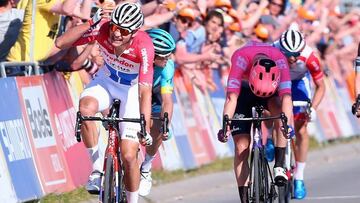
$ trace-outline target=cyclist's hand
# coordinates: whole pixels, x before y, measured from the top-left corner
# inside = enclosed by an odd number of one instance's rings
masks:
[[[169,131],[168,129],[167,132],[164,132],[163,127],[161,127],[160,132],[162,135],[162,139],[163,141],[167,141],[168,140],[172,137],[170,132]]]
[[[359,118],[360,116],[360,104],[359,106],[356,110],[356,101],[352,106],[352,113]]]
[[[144,135],[140,132],[138,132],[139,140],[140,144],[144,146],[148,146],[152,145],[153,140],[151,135],[149,134],[151,133],[146,132],[146,134]]]
[[[103,9],[101,8],[99,8],[92,18],[88,21],[90,25],[90,26],[93,30],[101,20],[103,15],[104,15]]]
[[[224,134],[223,129],[220,129],[217,135],[218,136],[218,140],[223,143],[226,143],[227,142],[229,138],[231,133],[230,128],[231,127],[227,126],[227,130],[226,134]]]
[[[309,114],[310,118],[310,122],[314,122],[316,119],[316,112],[314,108],[312,106],[310,109],[310,116]]]
[[[290,125],[286,126],[288,127],[287,132],[286,131],[284,127],[282,125],[281,129],[283,133],[287,139],[291,139],[295,136],[295,132],[293,127]]]

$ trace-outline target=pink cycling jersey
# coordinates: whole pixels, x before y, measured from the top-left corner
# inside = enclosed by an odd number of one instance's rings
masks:
[[[114,48],[109,40],[110,21],[102,21],[99,29],[90,30],[87,32],[78,40],[72,45],[76,46],[85,44],[95,40],[98,42],[101,54],[104,59],[104,65],[103,69],[107,69],[105,72],[108,77],[117,82],[124,85],[133,85],[138,83],[150,86],[152,85],[153,77],[153,71],[154,49],[152,41],[146,32],[141,31],[137,31],[128,48],[119,56],[115,56]]]
[[[227,88],[227,92],[232,92],[240,94],[242,80],[247,80],[251,69],[254,56],[258,54],[263,54],[267,55],[270,59],[274,61],[279,68],[281,73],[280,83],[278,90],[279,96],[286,94],[291,94],[291,83],[288,63],[286,58],[277,48],[273,47],[269,44],[262,43],[253,41],[251,41],[243,47],[234,52],[231,59],[231,68],[228,80]]]
[[[306,45],[306,46],[298,58],[297,62],[291,65],[290,70],[291,79],[294,80],[298,80],[302,79],[305,75],[307,71],[309,71],[314,81],[322,80],[323,76],[323,72],[321,68],[320,67],[320,63],[318,58],[315,54],[313,50],[310,46]]]

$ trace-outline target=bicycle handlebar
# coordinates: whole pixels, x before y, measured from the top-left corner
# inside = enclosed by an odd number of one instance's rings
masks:
[[[167,133],[169,132],[168,125],[169,123],[168,112],[166,112],[165,111],[164,116],[163,118],[159,117],[152,117],[150,118],[154,120],[158,120],[162,121],[162,125],[163,133]]]
[[[141,129],[140,133],[143,135],[146,135],[146,131],[145,129],[146,123],[144,114],[142,114],[141,113],[140,118],[124,118],[110,117],[106,117],[86,116],[82,116],[79,110],[77,113],[77,115],[75,129],[75,135],[78,142],[82,141],[81,140],[81,126],[83,121],[92,121],[113,122],[117,123],[122,122],[127,122],[140,123]]]
[[[286,136],[287,138],[288,131],[288,127],[287,122],[288,120],[286,116],[283,112],[279,114],[281,115],[276,116],[264,117],[260,117],[242,118],[235,118],[229,119],[228,115],[224,115],[223,118],[223,132],[225,135],[227,131],[227,127],[230,123],[230,121],[254,121],[258,122],[270,120],[280,119],[282,123],[283,128],[284,128],[283,132]]]

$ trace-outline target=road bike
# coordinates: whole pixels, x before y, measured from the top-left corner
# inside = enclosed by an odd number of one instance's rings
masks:
[[[81,140],[81,126],[83,121],[101,121],[107,130],[108,132],[108,144],[105,151],[105,155],[103,169],[104,174],[101,175],[101,182],[99,198],[99,202],[110,203],[122,203],[126,202],[126,196],[124,182],[124,170],[123,163],[121,159],[120,144],[121,135],[119,133],[119,122],[128,122],[139,123],[141,128],[140,135],[146,135],[145,127],[146,125],[145,118],[143,114],[140,115],[140,118],[119,118],[120,100],[115,99],[107,117],[86,116],[82,116],[80,112],[77,112],[76,124],[75,128],[76,138],[79,143]]]
[[[283,130],[285,135],[287,135],[288,129],[287,122],[287,118],[283,112],[277,116],[263,117],[264,106],[256,106],[252,108],[252,118],[234,118],[230,119],[228,115],[224,115],[223,122],[223,131],[226,135],[226,130],[228,125],[230,125],[229,121],[248,121],[252,122],[252,126],[250,134],[253,140],[253,143],[250,155],[250,170],[249,195],[249,201],[257,203],[262,202],[267,202],[271,203],[276,199],[277,195],[275,187],[274,179],[273,179],[269,164],[265,156],[264,146],[262,140],[262,121],[280,119],[282,123]]]

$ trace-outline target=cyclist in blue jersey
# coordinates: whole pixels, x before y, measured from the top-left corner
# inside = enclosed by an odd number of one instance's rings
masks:
[[[156,29],[147,30],[147,32],[153,41],[155,53],[152,98],[152,115],[157,117],[159,116],[163,117],[165,111],[167,112],[170,120],[173,112],[173,102],[172,98],[173,86],[173,80],[175,69],[173,60],[169,59],[175,48],[175,41],[169,33],[161,29]],[[162,143],[162,141],[170,138],[169,133],[163,133],[163,129],[161,129],[161,121],[154,120],[151,126],[151,134],[153,138],[153,144],[146,147],[146,152],[145,159],[141,166],[141,177],[139,193],[141,196],[145,196],[149,194],[152,186],[151,170],[152,162],[159,147]]]

